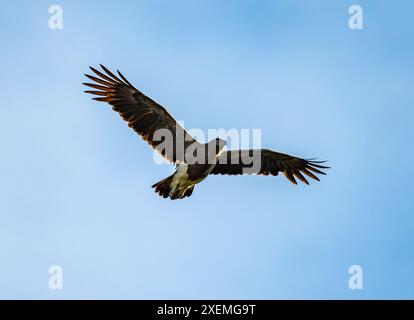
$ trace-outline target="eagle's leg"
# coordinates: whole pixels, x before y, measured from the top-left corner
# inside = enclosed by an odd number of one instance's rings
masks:
[[[178,189],[171,194],[170,198],[173,200],[179,199],[183,199],[183,198],[191,196],[192,193],[194,188],[194,185],[191,186],[186,188]]]
[[[192,185],[192,186],[186,189],[182,197],[182,198],[189,197],[192,195],[194,189],[194,185]]]

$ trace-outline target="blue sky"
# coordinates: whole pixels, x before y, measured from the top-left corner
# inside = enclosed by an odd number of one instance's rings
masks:
[[[0,56],[2,63],[0,118],[0,217],[0,298],[45,299],[197,299],[201,298],[266,299],[333,299],[414,298],[414,237],[412,148],[414,23],[411,15],[414,5],[408,1],[119,1],[30,1],[0,1]],[[172,173],[173,167],[155,165],[151,150],[107,105],[94,102],[83,92],[84,72],[100,63],[121,70],[135,86],[165,106],[189,128],[261,129],[263,146],[299,156],[327,159],[332,167],[320,183],[294,186],[282,177],[234,177],[212,176],[196,187],[192,197],[182,201],[168,201],[157,196],[149,186]],[[355,3],[364,9],[364,30],[351,31],[348,27],[348,8]],[[58,264],[64,269],[63,291],[48,289],[48,266]],[[364,269],[364,290],[348,289],[348,267],[357,264]],[[55,3],[63,6],[63,30],[48,29],[49,7]]]

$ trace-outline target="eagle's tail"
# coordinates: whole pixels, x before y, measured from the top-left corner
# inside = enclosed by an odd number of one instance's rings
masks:
[[[171,185],[174,175],[172,175],[158,182],[151,187],[156,189],[154,191],[164,198],[170,197],[172,200],[179,199],[180,199],[191,196],[192,192],[193,192],[194,186],[192,186],[186,189],[179,189],[175,190],[171,195],[172,187]]]
[[[171,185],[173,178],[174,175],[172,175],[158,182],[151,187],[154,188],[155,188],[155,192],[159,194],[161,196],[165,198],[166,198],[169,196],[171,189]]]

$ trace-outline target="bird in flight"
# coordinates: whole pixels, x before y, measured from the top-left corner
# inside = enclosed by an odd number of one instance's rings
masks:
[[[277,176],[281,172],[292,184],[297,184],[296,179],[309,184],[305,176],[319,181],[317,174],[326,174],[321,170],[330,168],[321,164],[325,161],[316,161],[312,159],[305,159],[265,149],[225,150],[226,141],[218,138],[204,144],[197,141],[181,126],[177,122],[164,107],[152,100],[137,89],[117,70],[118,76],[114,74],[101,64],[102,71],[89,67],[95,75],[84,75],[94,82],[83,84],[94,89],[85,92],[96,96],[94,100],[109,103],[114,111],[118,112],[130,127],[171,163],[176,164],[176,171],[168,177],[158,182],[152,186],[159,195],[165,198],[180,199],[191,196],[195,185],[203,180],[209,175],[236,175],[249,174]]]

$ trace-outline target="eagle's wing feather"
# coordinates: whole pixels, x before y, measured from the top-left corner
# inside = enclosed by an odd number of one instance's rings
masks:
[[[230,150],[220,155],[219,160],[210,174],[239,175],[243,174],[272,175],[276,176],[280,171],[284,174],[288,180],[297,185],[295,177],[305,183],[309,184],[304,175],[319,181],[318,177],[314,174],[326,174],[320,170],[330,168],[322,165],[323,161],[308,160],[269,150],[265,149],[258,149],[254,150]]]
[[[92,91],[90,90],[84,92],[99,96],[92,99],[110,103],[114,111],[118,112],[123,119],[128,122],[128,126],[132,128],[136,132],[155,149],[156,149],[168,160],[175,163],[184,160],[184,153],[180,147],[176,148],[180,143],[184,151],[191,143],[197,143],[176,121],[167,111],[166,109],[142,93],[129,83],[127,79],[117,70],[119,77],[115,75],[102,65],[100,65],[106,74],[90,67],[96,76],[84,74],[95,83],[83,83],[87,86],[97,90]],[[154,133],[160,129],[167,129],[171,134],[172,142],[156,139],[154,139]],[[162,141],[165,144],[161,147]],[[168,142],[169,146],[165,147]]]

